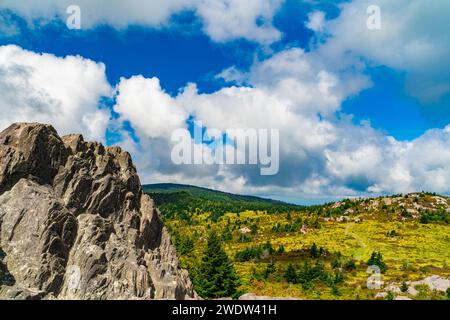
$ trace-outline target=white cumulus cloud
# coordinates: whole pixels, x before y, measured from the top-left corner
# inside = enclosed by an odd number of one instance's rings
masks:
[[[348,66],[348,63],[355,63],[355,59],[348,59],[352,56],[357,59],[362,58],[367,61],[369,65],[383,65],[407,73],[407,87],[410,94],[416,96],[426,102],[435,101],[450,93],[450,68],[446,68],[450,54],[450,33],[446,32],[450,18],[450,1],[394,0],[354,0],[341,5],[341,12],[338,18],[325,22],[326,40],[319,46],[324,58],[329,59],[338,65]],[[366,23],[369,16],[366,9],[371,5],[377,5],[380,10],[380,30],[369,30]]]
[[[50,54],[41,54],[25,50],[14,45],[0,46],[0,127],[4,128],[13,122],[24,121],[35,121],[54,124],[57,130],[63,134],[78,132],[82,132],[90,139],[104,140],[105,131],[109,120],[109,111],[99,109],[100,99],[104,96],[111,96],[113,92],[105,76],[105,66],[78,56],[71,56],[60,58]]]
[[[272,24],[272,19],[283,0],[151,0],[106,1],[79,0],[75,2],[70,0],[43,0],[39,1],[27,0],[1,0],[0,9],[10,9],[31,21],[38,19],[42,24],[56,18],[64,21],[68,18],[67,9],[70,5],[78,5],[81,10],[81,27],[87,29],[103,24],[107,24],[119,29],[124,29],[131,25],[138,25],[158,28],[164,26],[170,26],[170,19],[173,15],[187,10],[195,13],[202,21],[204,32],[214,40],[219,42],[242,38],[263,43],[270,43],[280,39],[281,34]]]

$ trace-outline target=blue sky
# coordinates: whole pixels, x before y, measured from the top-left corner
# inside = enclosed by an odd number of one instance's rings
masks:
[[[126,30],[119,31],[108,25],[99,26],[87,31],[68,30],[63,20],[58,20],[39,28],[29,28],[23,18],[13,13],[9,13],[20,28],[20,34],[9,37],[0,37],[0,44],[16,44],[28,50],[51,53],[61,57],[69,55],[80,55],[95,61],[105,63],[108,80],[113,84],[117,84],[121,78],[139,74],[149,77],[157,76],[165,90],[174,95],[189,82],[196,83],[200,92],[212,92],[224,86],[224,82],[213,77],[228,66],[236,66],[243,70],[248,70],[256,56],[264,56],[266,49],[251,41],[240,39],[225,43],[214,43],[208,36],[201,32],[201,22],[188,11],[172,17],[175,27],[160,29],[132,26]],[[423,113],[420,102],[404,92],[404,80],[402,74],[383,66],[369,71],[374,82],[374,86],[345,101],[342,112],[355,115],[354,121],[370,120],[374,126],[399,139],[404,140],[416,138],[430,128],[446,126],[450,119],[446,116]],[[283,34],[283,38],[270,46],[271,53],[283,50],[287,47],[295,46],[309,50],[309,45],[314,33],[304,26],[312,9],[324,10],[328,17],[332,18],[339,14],[337,3],[327,1],[315,7],[308,3],[289,0],[279,9],[274,18],[274,24]]]
[[[244,179],[241,186],[229,187],[233,190],[286,199],[297,202],[340,197],[417,189],[422,182],[424,188],[434,188],[421,178],[406,187],[388,187],[375,176],[356,177],[362,172],[346,172],[346,165],[329,159],[341,148],[356,157],[367,145],[367,141],[377,141],[368,149],[381,147],[382,161],[393,161],[390,153],[401,154],[398,150],[386,152],[382,144],[390,137],[400,144],[417,143],[428,137],[429,130],[444,130],[450,121],[449,98],[449,72],[436,65],[436,60],[449,54],[447,48],[433,47],[440,39],[435,38],[441,20],[431,21],[413,9],[404,11],[406,16],[404,25],[395,26],[396,31],[414,25],[419,29],[397,34],[397,39],[386,39],[388,45],[405,42],[401,49],[424,40],[426,46],[404,53],[404,60],[396,56],[395,48],[386,49],[374,47],[370,34],[362,43],[358,43],[347,18],[356,9],[365,8],[366,1],[320,1],[279,0],[267,2],[267,7],[254,17],[250,11],[245,16],[233,11],[233,2],[228,3],[231,13],[223,12],[225,22],[215,21],[214,11],[187,2],[184,9],[169,9],[164,19],[158,16],[145,22],[145,16],[128,16],[126,23],[112,14],[99,22],[95,18],[96,10],[101,10],[101,6],[90,8],[88,26],[79,30],[70,30],[65,26],[64,12],[53,12],[51,6],[36,15],[25,0],[23,6],[6,2],[0,9],[0,47],[13,44],[33,53],[47,53],[63,59],[68,56],[78,56],[96,63],[103,63],[106,68],[105,74],[107,85],[116,92],[98,100],[98,108],[108,107],[110,120],[104,131],[105,143],[121,143],[135,150],[138,164],[152,156],[148,163],[156,163],[156,172],[143,175],[145,182],[157,182],[158,177],[169,181],[176,180],[173,175],[163,175],[173,169],[182,181],[214,187],[228,180]],[[199,171],[163,168],[155,146],[161,142],[156,134],[140,127],[134,116],[116,98],[121,95],[121,88],[133,80],[133,76],[142,76],[150,86],[150,79],[159,79],[155,90],[160,90],[163,98],[181,104],[180,113],[188,113],[184,123],[189,119],[205,117],[204,122],[215,123],[196,103],[223,103],[219,98],[226,88],[251,88],[255,91],[280,92],[284,89],[270,79],[296,79],[303,87],[315,86],[303,78],[303,74],[293,76],[282,64],[299,58],[299,66],[304,56],[312,75],[330,74],[337,81],[336,94],[329,99],[311,91],[315,100],[326,100],[323,104],[301,107],[302,117],[308,108],[317,108],[301,122],[310,121],[315,114],[329,122],[334,136],[344,130],[362,138],[347,146],[336,141],[348,139],[341,136],[322,149],[323,153],[302,144],[297,147],[304,153],[295,155],[294,159],[307,157],[314,165],[296,166],[291,159],[284,161],[288,164],[281,174],[297,172],[289,179],[291,186],[279,180],[252,176],[254,169],[247,172],[238,169],[234,176],[218,178],[214,170]],[[388,27],[394,25],[395,6],[385,1],[376,1],[385,13]],[[237,79],[225,80],[216,76],[229,68],[237,72]],[[189,83],[195,84],[195,99],[188,100],[183,93]],[[323,21],[316,28],[308,24],[317,12],[323,14]],[[241,29],[226,24],[227,13],[242,25]],[[279,70],[267,72],[269,63],[279,63]],[[303,103],[305,98],[292,97],[290,104]],[[237,108],[227,110],[231,118],[241,111]],[[309,186],[315,178],[318,196]],[[397,159],[402,166],[410,165],[410,160]],[[360,10],[360,16],[355,18],[367,19],[366,12]],[[358,150],[350,150],[350,145],[362,144]],[[325,121],[320,121],[315,128],[325,127]],[[436,187],[436,191],[447,192],[446,188]],[[146,165],[142,165],[142,172],[149,170]]]

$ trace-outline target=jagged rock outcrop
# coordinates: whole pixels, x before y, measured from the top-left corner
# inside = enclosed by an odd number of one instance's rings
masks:
[[[186,271],[179,268],[175,248],[171,245],[169,233],[162,225],[159,213],[151,199],[142,192],[139,179],[129,154],[116,147],[105,147],[99,143],[85,142],[81,135],[58,136],[54,128],[48,125],[20,123],[12,125],[0,134],[0,298],[38,299],[43,298],[76,299],[176,299],[193,298],[195,294]]]

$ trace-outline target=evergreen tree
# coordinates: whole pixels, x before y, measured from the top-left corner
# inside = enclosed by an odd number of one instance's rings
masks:
[[[345,264],[345,269],[349,271],[356,270],[356,264],[354,260],[353,259],[349,259]]]
[[[369,266],[374,265],[378,266],[380,269],[381,273],[382,273],[386,272],[387,268],[386,264],[383,262],[383,258],[381,252],[373,251],[370,258],[367,262],[367,263]]]
[[[274,262],[272,260],[271,263],[269,263],[264,272],[264,279],[266,279],[272,274],[276,272],[276,267]]]
[[[403,292],[403,293],[407,292],[409,288],[408,284],[404,281],[403,281],[400,287],[401,292]]]
[[[337,269],[342,267],[342,262],[338,259],[334,259],[331,264],[331,265],[333,269]]]
[[[386,298],[386,300],[394,300],[395,298],[395,296],[392,291],[388,291]]]
[[[188,235],[180,235],[174,238],[174,243],[178,253],[181,255],[188,255],[192,253],[194,248],[194,240]]]
[[[340,284],[344,282],[344,277],[343,273],[338,271],[339,272],[336,272],[333,280],[334,284]]]
[[[204,298],[210,298],[233,297],[237,295],[237,288],[239,284],[239,280],[235,270],[230,260],[222,247],[220,240],[216,233],[211,232],[208,238],[207,246],[198,269],[194,278],[195,287],[199,295]]]
[[[293,265],[290,263],[288,266],[284,275],[284,279],[285,278],[287,282],[292,283],[297,283],[297,273]]]
[[[316,244],[317,243],[313,243],[310,249],[310,253],[312,258],[318,258],[320,255],[319,250]]]
[[[339,296],[341,294],[337,286],[333,285],[332,287],[331,294],[335,296]]]

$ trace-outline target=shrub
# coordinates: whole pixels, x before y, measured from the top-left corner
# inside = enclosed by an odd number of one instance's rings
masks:
[[[285,272],[284,277],[287,282],[295,284],[296,282],[297,284],[297,273],[295,267],[290,263],[287,268]]]
[[[276,267],[274,262],[272,260],[272,262],[268,264],[264,272],[264,279],[267,279],[270,275],[275,273],[276,271]]]
[[[344,268],[349,271],[356,270],[356,264],[354,260],[353,259],[349,259],[345,264]]]
[[[385,273],[387,269],[387,267],[385,263],[383,262],[383,258],[381,252],[373,251],[370,258],[367,262],[367,265],[370,266],[375,265],[379,267],[381,272],[381,273]]]
[[[342,266],[342,262],[338,259],[334,259],[331,264],[332,268],[334,269],[341,268]]]
[[[388,291],[386,298],[386,300],[394,300],[395,297],[392,291]]]
[[[406,292],[408,291],[409,287],[407,283],[405,282],[407,281],[403,281],[400,287],[401,292],[405,293]]]

